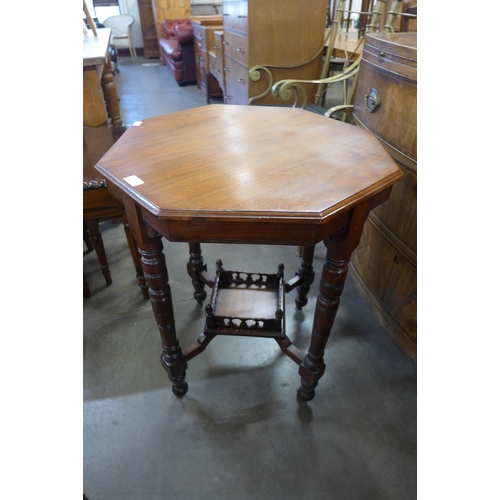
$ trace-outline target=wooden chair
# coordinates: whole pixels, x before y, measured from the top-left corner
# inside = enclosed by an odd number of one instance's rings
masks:
[[[122,48],[128,48],[131,56],[134,61],[136,58],[136,52],[132,40],[130,27],[135,21],[134,17],[129,14],[120,14],[108,18],[101,23],[107,28],[110,28],[112,37],[111,42],[117,49]]]
[[[111,285],[112,281],[103,240],[99,228],[99,223],[107,220],[122,219],[128,243],[135,268],[138,281],[144,298],[148,299],[148,293],[140,263],[140,257],[134,241],[131,235],[123,206],[109,193],[105,181],[93,167],[100,159],[122,135],[128,127],[84,127],[83,132],[83,208],[84,238],[89,252],[95,250],[104,277],[107,285]],[[83,281],[83,296],[88,299],[91,295],[88,283],[84,274]]]

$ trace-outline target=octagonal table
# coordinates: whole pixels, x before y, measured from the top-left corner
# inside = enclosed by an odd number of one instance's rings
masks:
[[[129,129],[95,166],[107,180],[108,188],[125,206],[132,234],[136,240],[153,310],[162,340],[162,363],[171,381],[174,394],[181,396],[187,392],[186,374],[187,362],[205,349],[210,340],[218,334],[274,337],[283,351],[298,364],[301,383],[297,395],[306,402],[315,396],[315,388],[325,369],[323,355],[339,304],[351,254],[358,244],[364,223],[370,210],[387,200],[393,184],[404,175],[371,132],[298,109],[272,107],[211,105],[148,119]],[[216,278],[210,278],[201,251],[201,243],[268,244],[302,246],[304,250],[296,277],[284,283],[280,267],[275,275],[263,275],[254,270],[249,273],[229,272],[218,261]],[[212,297],[206,307],[207,326],[196,343],[182,350],[176,334],[171,292],[161,238],[171,241],[189,243],[190,255],[187,267],[195,288],[195,298],[201,302],[206,298],[205,286],[212,288]],[[314,246],[323,239],[326,249],[326,257],[322,272],[309,349],[306,354],[293,345],[283,330],[282,293],[297,288],[296,305],[300,308],[307,303],[307,293],[314,277],[312,262]],[[248,313],[249,304],[259,309]],[[276,315],[269,314],[276,307]]]

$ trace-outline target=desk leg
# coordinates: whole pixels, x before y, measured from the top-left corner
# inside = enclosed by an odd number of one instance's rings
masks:
[[[187,363],[182,353],[176,333],[171,292],[167,268],[163,250],[162,237],[148,226],[147,233],[142,235],[141,240],[136,242],[141,256],[141,263],[145,279],[149,289],[149,297],[161,336],[163,351],[161,355],[162,364],[173,384],[172,390],[175,395],[180,396],[186,394],[188,387],[185,378],[187,367]]]
[[[314,398],[316,385],[325,372],[324,352],[337,312],[347,273],[351,254],[359,243],[364,223],[369,212],[367,203],[354,208],[349,226],[324,240],[327,249],[326,258],[323,268],[315,312],[310,346],[308,352],[300,365],[299,372],[301,379],[301,386],[297,392],[299,398],[307,402]]]
[[[313,270],[313,261],[315,246],[303,246],[301,254],[301,264],[296,274],[304,278],[304,280],[297,288],[297,296],[295,299],[297,309],[300,310],[308,303],[307,295],[314,280],[315,274]]]

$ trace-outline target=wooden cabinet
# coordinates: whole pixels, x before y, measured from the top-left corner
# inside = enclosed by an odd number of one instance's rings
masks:
[[[159,58],[160,56],[156,26],[153,10],[152,0],[138,0],[138,4],[140,17],[144,48],[144,56],[146,59],[155,58]]]
[[[222,16],[193,16],[191,19],[193,26],[194,42],[196,65],[197,79],[198,87],[202,89],[208,99],[212,96],[217,97],[222,95],[222,90],[216,78],[210,72],[210,56],[209,51],[214,50],[215,41],[214,32],[222,30]]]
[[[409,356],[416,361],[417,339],[417,33],[384,34],[365,35],[365,42],[354,103],[353,116],[356,124],[372,131],[399,165],[405,174],[404,179],[395,184],[389,200],[371,212],[366,222],[359,245],[352,256],[351,269],[357,285],[388,332]]]
[[[243,1],[223,0],[224,54],[226,104],[248,104],[249,98],[256,97],[265,92],[269,86],[269,76],[264,72],[260,72],[260,78],[256,81],[250,78],[248,70],[257,65],[266,65],[271,72],[273,83],[286,78],[311,80],[320,77],[324,44],[325,26],[327,2],[323,0],[310,0],[306,3],[301,0],[247,0]],[[264,97],[255,100],[255,104],[265,104],[284,105],[283,101],[276,100],[269,93]],[[314,87],[308,86],[308,101],[313,101]]]
[[[214,45],[213,50],[210,50],[209,53],[210,65],[209,63],[210,72],[215,78],[217,81],[219,86],[224,93],[225,84],[224,79],[224,68],[223,47],[224,35],[222,30],[218,31],[214,31]]]

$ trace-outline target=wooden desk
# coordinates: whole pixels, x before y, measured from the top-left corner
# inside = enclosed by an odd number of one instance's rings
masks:
[[[253,106],[228,106],[216,104],[144,120],[140,127],[131,127],[95,167],[106,179],[110,190],[125,206],[132,234],[137,243],[153,309],[162,340],[162,363],[173,384],[173,393],[179,396],[188,392],[185,377],[188,361],[204,350],[214,335],[212,330],[202,334],[196,343],[182,351],[176,334],[171,292],[161,238],[190,244],[188,271],[193,280],[196,299],[201,302],[205,297],[205,285],[216,290],[202,256],[201,243],[266,244],[304,246],[302,261],[295,277],[284,285],[286,290],[298,289],[296,304],[300,308],[308,302],[306,296],[313,279],[312,258],[315,244],[323,240],[327,249],[315,314],[309,350],[306,354],[296,348],[284,334],[278,333],[275,337],[282,351],[298,364],[301,381],[297,396],[306,401],[314,398],[315,388],[325,369],[323,354],[338,308],[351,254],[358,244],[363,226],[370,210],[388,199],[394,183],[402,177],[402,172],[371,132],[299,109]],[[255,328],[227,334],[259,336],[259,330]]]
[[[359,38],[356,31],[345,33],[346,32],[339,33],[336,40],[334,45],[333,56],[341,58],[349,58],[355,60],[362,55],[364,40]]]
[[[358,37],[357,30],[349,32],[342,31],[338,34],[334,44],[332,55],[333,57],[346,58],[354,60],[361,56],[363,49],[364,39]],[[330,28],[325,28],[325,38],[326,40]],[[325,49],[329,46],[325,43]]]
[[[114,197],[110,193],[107,188],[105,179],[94,168],[99,159],[104,155],[123,134],[129,127],[108,127],[83,127],[83,216],[84,224],[89,232],[92,245],[97,255],[104,276],[108,285],[112,283],[111,274],[108,267],[106,254],[99,228],[99,222],[116,218],[122,218],[130,250],[134,263],[137,276],[144,298],[148,298],[147,289],[140,264],[140,258],[135,243],[130,233],[123,205]],[[90,291],[84,278],[84,297],[90,297]]]
[[[97,29],[97,37],[90,31],[83,35],[83,126],[98,126],[107,123],[109,114],[112,125],[119,127],[122,123],[117,94],[110,62],[109,50],[111,34],[111,28]]]

